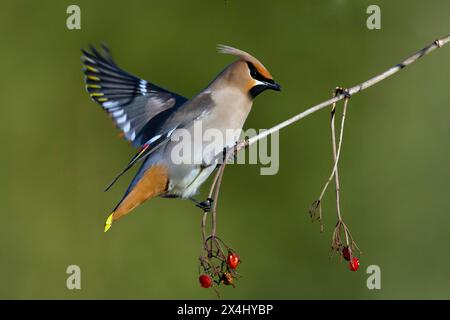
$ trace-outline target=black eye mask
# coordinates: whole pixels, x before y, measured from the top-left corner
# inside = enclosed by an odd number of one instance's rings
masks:
[[[274,80],[266,78],[260,73],[258,71],[255,66],[251,63],[247,62],[251,77],[256,80],[266,83],[269,83],[274,84]],[[256,85],[250,89],[249,93],[253,100],[256,96],[257,96],[264,91],[268,89],[267,85],[261,84],[257,84],[259,85]]]
[[[248,62],[247,63],[250,73],[251,77],[256,80],[269,83],[274,83],[274,80],[266,78],[266,77],[259,73],[257,69],[252,63]]]

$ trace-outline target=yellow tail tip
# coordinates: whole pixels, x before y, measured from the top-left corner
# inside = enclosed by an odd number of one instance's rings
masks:
[[[106,232],[111,228],[113,219],[113,213],[109,215],[105,223],[104,232]]]

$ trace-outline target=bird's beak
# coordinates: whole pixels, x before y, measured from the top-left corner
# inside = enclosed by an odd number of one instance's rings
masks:
[[[274,83],[269,82],[265,82],[265,86],[269,89],[277,91],[281,91],[281,87],[278,83],[272,82]]]
[[[272,80],[262,81],[258,80],[254,80],[253,85],[249,92],[250,95],[253,99],[257,96],[264,91],[269,89],[277,91],[280,91],[281,89],[280,85],[276,83]]]

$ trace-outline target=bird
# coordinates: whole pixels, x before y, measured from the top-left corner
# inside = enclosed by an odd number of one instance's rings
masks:
[[[266,67],[252,55],[242,50],[224,45],[217,45],[218,52],[234,56],[235,60],[227,66],[201,91],[190,99],[170,91],[125,71],[116,64],[107,45],[101,44],[100,48],[90,45],[88,49],[81,49],[85,87],[92,100],[99,104],[107,113],[121,132],[121,136],[137,149],[137,153],[133,156],[127,165],[108,186],[105,191],[109,189],[120,177],[137,163],[143,162],[122,197],[107,218],[104,227],[104,232],[109,230],[113,222],[126,215],[145,201],[156,197],[189,199],[195,202],[197,206],[207,211],[211,208],[212,198],[201,202],[195,199],[201,186],[218,166],[217,159],[210,153],[201,155],[201,162],[183,163],[175,163],[172,158],[173,152],[178,142],[173,139],[177,132],[184,130],[192,134],[196,123],[201,123],[203,130],[214,129],[222,133],[229,129],[239,132],[218,143],[216,147],[225,149],[232,147],[239,140],[239,133],[242,129],[256,97],[267,89],[281,91],[280,85],[276,83]]]

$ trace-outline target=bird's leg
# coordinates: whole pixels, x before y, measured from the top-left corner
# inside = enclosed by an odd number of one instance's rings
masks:
[[[205,212],[210,212],[212,207],[213,201],[215,201],[211,198],[207,198],[207,199],[203,201],[199,201],[193,198],[188,198],[196,204],[196,208],[197,207],[201,209]]]
[[[227,147],[224,147],[222,151],[222,163],[220,165],[224,164],[226,162],[227,158]]]

